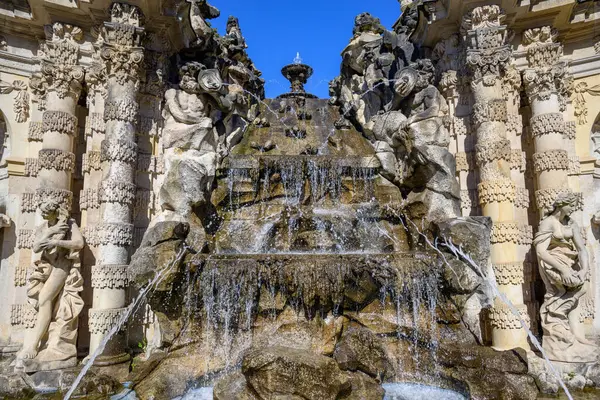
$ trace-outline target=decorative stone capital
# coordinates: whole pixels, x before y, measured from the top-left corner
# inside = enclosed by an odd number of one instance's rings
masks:
[[[554,63],[545,64],[541,67],[524,69],[522,76],[527,95],[530,100],[547,100],[554,94],[561,97],[565,95],[568,90],[566,90],[571,78],[566,72],[568,65],[564,62],[557,62],[555,58]]]
[[[113,327],[117,325],[127,311],[127,308],[109,309],[102,310],[100,309],[93,309],[93,308],[89,310],[89,327],[90,333],[95,334],[105,334],[109,332]],[[122,330],[125,327],[121,327]]]
[[[79,43],[83,38],[83,31],[78,27],[72,25],[59,22],[55,22],[54,24],[45,26],[47,41],[43,49],[44,56],[42,62],[42,71],[49,90],[55,90],[60,98],[64,98],[68,95],[77,98],[81,90],[85,73],[83,67],[78,64],[80,46]]]
[[[143,14],[140,9],[136,6],[124,3],[113,3],[110,8],[111,21],[104,23],[104,29],[106,38],[106,42],[101,52],[101,57],[105,62],[107,75],[116,77],[119,84],[125,84],[129,79],[138,85],[140,77],[140,68],[143,62],[144,54],[142,43],[144,31],[142,27],[143,21]]]

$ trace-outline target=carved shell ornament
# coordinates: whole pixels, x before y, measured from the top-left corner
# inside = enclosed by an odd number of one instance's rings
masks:
[[[413,68],[409,67],[405,67],[396,74],[394,86],[395,91],[402,97],[408,96],[413,90],[419,78],[418,72]]]
[[[198,75],[198,82],[201,90],[208,92],[214,92],[218,91],[222,88],[223,84],[222,79],[218,70],[215,69],[201,70]]]

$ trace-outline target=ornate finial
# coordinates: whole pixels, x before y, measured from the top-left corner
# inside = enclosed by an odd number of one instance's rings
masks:
[[[300,56],[300,54],[301,53],[297,52],[296,56],[293,61],[294,64],[299,65],[297,64],[302,64],[302,60]]]

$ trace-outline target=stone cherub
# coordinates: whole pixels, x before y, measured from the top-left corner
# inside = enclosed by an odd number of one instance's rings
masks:
[[[546,288],[546,293],[540,310],[543,333],[543,347],[550,359],[567,362],[595,362],[599,354],[598,347],[586,339],[581,327],[577,310],[580,300],[588,290],[587,276],[590,270],[589,257],[580,228],[576,222],[570,217],[577,207],[578,197],[571,193],[558,195],[551,211],[540,223],[538,232],[535,236],[533,243],[538,258],[540,274]]]
[[[75,221],[69,218],[68,211],[54,199],[44,199],[40,207],[41,214],[45,222],[37,228],[33,245],[34,259],[33,271],[30,276],[27,293],[30,302],[37,311],[37,316],[34,328],[26,334],[23,347],[17,356],[16,368],[30,371],[71,367],[77,365],[77,354],[76,343],[77,339],[78,317],[85,304],[79,294],[83,289],[83,279],[80,271],[79,252],[84,246],[84,239]]]
[[[448,150],[450,135],[444,124],[444,118],[448,111],[447,103],[439,91],[433,84],[435,71],[430,59],[421,59],[396,74],[394,86],[395,98],[390,104],[388,110],[372,118],[365,130],[368,137],[374,142],[377,154],[382,164],[382,175],[400,186],[410,190],[408,197],[408,204],[425,204],[430,220],[440,220],[460,215],[460,198],[458,185],[455,178],[455,161]]]

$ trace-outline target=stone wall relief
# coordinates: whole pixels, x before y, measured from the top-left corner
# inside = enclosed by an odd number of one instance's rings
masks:
[[[84,239],[75,221],[69,217],[68,211],[58,202],[51,198],[46,198],[41,202],[40,211],[44,221],[36,230],[33,246],[33,271],[30,275],[27,290],[29,302],[37,311],[34,329],[27,332],[23,347],[16,357],[15,368],[19,370],[32,371],[71,367],[77,365],[77,354],[76,343],[77,339],[78,317],[85,305],[79,293],[83,290],[83,279],[80,272],[79,251],[84,247]]]
[[[561,194],[555,199],[552,209],[541,222],[533,243],[538,259],[541,275],[546,287],[544,302],[540,310],[543,333],[543,346],[550,359],[568,362],[595,362],[598,355],[598,347],[586,339],[580,325],[578,308],[580,301],[589,289],[587,279],[590,272],[589,257],[580,226],[569,216],[578,208],[579,196],[570,194]]]
[[[577,82],[574,86],[572,103],[574,107],[574,113],[578,125],[583,125],[588,122],[587,118],[588,114],[587,103],[585,96],[586,94],[592,96],[600,96],[600,84],[591,87],[585,82]]]

